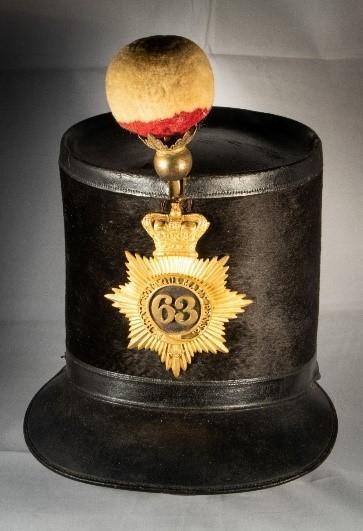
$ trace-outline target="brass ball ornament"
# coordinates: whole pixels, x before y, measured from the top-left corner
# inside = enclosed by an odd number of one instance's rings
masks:
[[[192,167],[192,156],[190,150],[186,147],[173,151],[156,150],[153,161],[155,170],[159,177],[172,181],[186,178],[190,172]]]
[[[182,137],[177,139],[175,143],[169,146],[161,140],[156,138],[152,135],[149,135],[146,139],[141,137],[140,138],[147,146],[155,151],[154,160],[153,160],[155,170],[158,176],[169,181],[173,181],[182,180],[186,178],[191,170],[192,166],[192,156],[190,151],[187,146],[193,138],[197,129],[194,127],[186,132]]]

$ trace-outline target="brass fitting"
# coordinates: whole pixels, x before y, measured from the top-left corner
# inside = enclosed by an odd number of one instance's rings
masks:
[[[193,138],[196,131],[196,126],[186,133],[173,144],[169,146],[160,139],[156,138],[151,134],[146,138],[140,137],[144,144],[155,151],[153,162],[155,170],[158,176],[165,180],[169,181],[170,197],[173,200],[180,198],[183,192],[183,181],[190,173],[192,166],[192,154],[186,146]]]

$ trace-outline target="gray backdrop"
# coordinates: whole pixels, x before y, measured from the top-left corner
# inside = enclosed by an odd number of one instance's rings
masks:
[[[0,132],[1,178],[0,213],[1,223],[0,282],[2,350],[0,360],[0,529],[139,529],[355,529],[363,528],[362,375],[362,231],[363,49],[363,1],[347,0],[140,1],[100,0],[0,0]],[[323,385],[333,398],[340,418],[340,433],[333,453],[321,468],[296,482],[261,492],[223,496],[190,498],[122,492],[79,484],[57,476],[40,466],[27,451],[21,432],[22,418],[27,404],[39,387],[61,366],[64,347],[64,266],[63,227],[57,160],[61,135],[72,123],[107,110],[104,92],[105,66],[119,47],[139,37],[158,33],[180,34],[195,40],[210,56],[216,79],[216,105],[234,106],[285,115],[306,123],[318,132],[323,140],[325,168],[319,355]]]

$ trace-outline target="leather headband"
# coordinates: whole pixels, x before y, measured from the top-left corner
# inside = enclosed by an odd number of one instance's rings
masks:
[[[307,363],[294,372],[282,376],[221,381],[202,381],[186,382],[162,380],[121,374],[100,369],[83,362],[67,351],[66,356],[68,377],[73,386],[82,392],[94,398],[113,403],[136,406],[147,408],[210,410],[220,410],[246,408],[263,406],[289,399],[293,399],[305,392],[310,384],[320,378],[319,370],[315,356]]]

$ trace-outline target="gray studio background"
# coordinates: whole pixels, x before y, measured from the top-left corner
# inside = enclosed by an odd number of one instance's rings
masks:
[[[363,2],[351,0],[132,1],[48,0],[0,0],[0,123],[1,191],[0,195],[1,247],[0,319],[1,323],[0,388],[0,530],[107,529],[320,529],[363,529],[362,375],[362,254],[363,28]],[[183,35],[198,42],[210,56],[216,79],[216,105],[240,107],[284,115],[304,122],[317,131],[323,142],[325,166],[319,354],[323,385],[334,400],[341,424],[336,448],[321,468],[293,483],[265,491],[224,496],[190,498],[116,491],[73,482],[47,471],[28,452],[22,437],[22,419],[28,402],[41,385],[61,367],[64,348],[64,266],[63,225],[57,164],[60,136],[72,124],[91,115],[107,111],[104,90],[105,67],[119,47],[136,38],[157,33]]]

